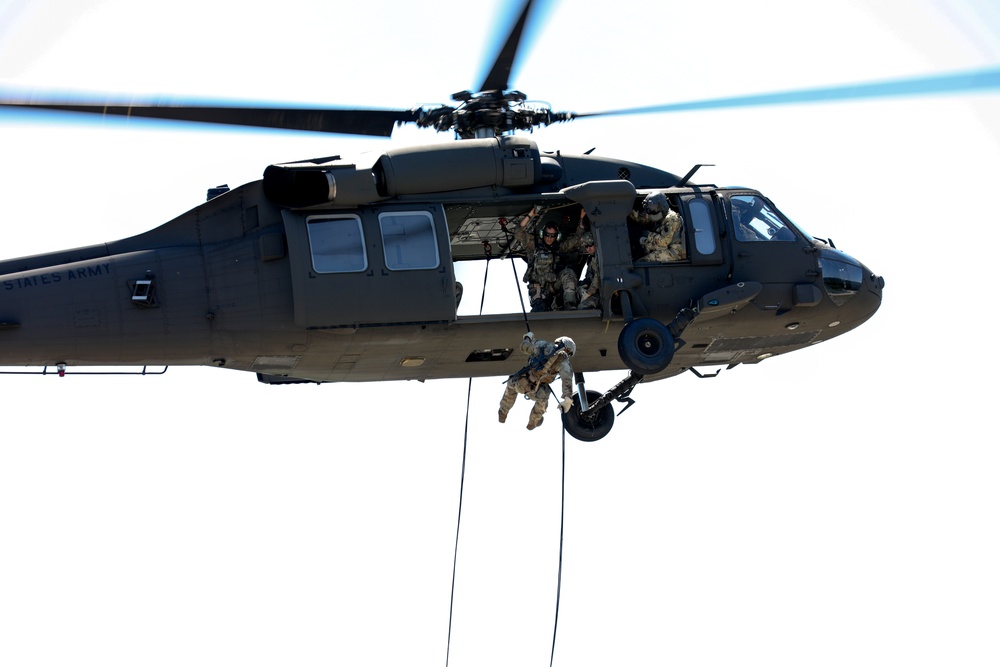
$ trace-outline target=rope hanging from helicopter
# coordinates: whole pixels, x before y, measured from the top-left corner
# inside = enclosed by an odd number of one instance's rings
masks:
[[[515,279],[515,285],[516,291],[519,297],[522,313],[527,332],[531,334],[531,329],[524,300],[524,296],[520,287],[520,280],[517,273],[514,254],[508,250],[513,246],[514,239],[514,235],[507,227],[507,218],[500,218],[498,223],[505,236],[506,244],[507,249]],[[492,255],[492,251],[488,241],[484,241],[484,249],[487,259],[487,272],[488,270],[489,260]],[[486,284],[484,279],[483,297],[485,297]]]
[[[454,612],[454,602],[458,549],[461,525],[467,457],[472,381],[471,376],[468,380],[459,495],[451,585],[446,655],[446,667],[449,665]],[[550,659],[550,667],[554,662],[561,592],[565,515],[566,430],[564,425],[561,429],[561,477],[560,528],[555,613]],[[489,264],[492,257],[492,249],[488,241],[483,241],[486,263],[479,313],[481,316],[484,310],[486,286],[488,282]],[[510,257],[518,292],[521,302],[522,312],[527,330],[531,332],[513,254]],[[505,233],[509,233],[504,223],[500,224]]]
[[[562,450],[561,469],[560,531],[555,609],[552,642],[550,656],[550,667],[553,665],[558,627],[558,622],[561,594],[565,515],[565,481],[566,459],[566,432],[565,425],[561,424],[561,446]],[[509,253],[515,280],[516,290],[519,296],[521,307],[526,329],[530,333],[531,329],[524,301],[513,253]],[[507,228],[506,219],[501,218],[499,223],[506,237],[508,250],[513,244],[513,233]],[[488,243],[484,243],[487,256],[487,270],[491,254]],[[485,297],[485,279],[483,292]],[[468,424],[468,406],[466,424]]]
[[[455,542],[453,557],[453,567],[450,598],[446,658],[446,667],[448,666],[450,659],[450,651],[453,620],[455,584],[456,580],[458,550],[464,491],[464,484],[467,456],[468,432],[471,397],[472,379],[471,376],[468,380],[467,395],[467,401],[460,481],[459,502]]]
[[[471,406],[472,377],[468,379],[467,394],[467,403],[465,421],[460,481],[459,502],[453,558],[453,566],[449,610],[448,633],[446,655],[446,667],[447,667],[450,659],[450,649],[453,620],[455,585],[456,579],[458,549],[464,493],[464,482],[467,458],[468,433],[469,429],[469,418]],[[483,241],[484,249],[486,256],[486,262],[479,314],[483,314],[485,299],[485,289],[488,279],[489,265],[492,254],[488,241]]]
[[[561,582],[562,576],[565,510],[565,495],[566,447],[566,430],[564,424],[561,429],[562,436],[561,483],[561,502],[559,548],[557,582],[554,624],[551,650],[550,655],[550,667],[553,665],[556,642],[561,594]]]

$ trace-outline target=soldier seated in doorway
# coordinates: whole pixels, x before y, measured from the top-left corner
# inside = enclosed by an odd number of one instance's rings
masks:
[[[628,218],[630,234],[633,240],[633,256],[636,262],[668,262],[686,259],[686,253],[683,242],[683,221],[679,213],[671,209],[668,199],[663,193],[651,193],[643,199],[642,210],[633,210]]]

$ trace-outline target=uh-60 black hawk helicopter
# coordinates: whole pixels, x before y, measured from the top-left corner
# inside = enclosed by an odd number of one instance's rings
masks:
[[[509,89],[509,75],[531,6],[527,1],[479,92],[455,94],[456,105],[409,110],[317,110],[229,107],[83,104],[34,99],[2,100],[4,106],[341,133],[389,136],[397,122],[456,132],[460,142],[395,149],[359,161],[338,156],[267,166],[261,180],[228,190],[150,232],[109,243],[0,262],[0,364],[15,367],[209,365],[256,373],[261,382],[364,382],[510,375],[524,364],[524,356],[512,353],[527,324],[541,338],[570,337],[578,344],[573,363],[579,390],[563,424],[579,440],[601,439],[613,427],[615,400],[629,404],[635,385],[702,368],[751,364],[841,335],[863,324],[879,308],[884,280],[856,260],[799,229],[757,190],[693,184],[696,167],[682,177],[649,166],[593,156],[546,152],[515,131],[596,114],[555,114]],[[508,222],[537,207],[542,222],[559,224],[570,213],[569,235],[583,209],[595,242],[601,277],[598,302],[593,309],[462,316],[457,315],[456,263],[522,255]],[[637,249],[637,229],[629,214],[659,192],[683,221],[675,239],[680,251],[669,261],[652,261]],[[629,377],[603,394],[584,388],[583,373],[628,368]]]

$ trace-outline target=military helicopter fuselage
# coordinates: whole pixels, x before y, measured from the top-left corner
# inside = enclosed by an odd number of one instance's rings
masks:
[[[513,354],[527,326],[542,339],[569,335],[578,345],[572,366],[579,372],[630,368],[636,380],[609,398],[625,398],[633,385],[701,367],[748,364],[819,343],[858,327],[879,308],[883,280],[855,260],[797,228],[766,198],[754,190],[690,184],[668,172],[620,160],[542,152],[525,137],[496,137],[390,151],[358,161],[330,158],[267,167],[263,179],[235,188],[144,234],[109,243],[0,262],[0,364],[7,366],[150,366],[207,365],[257,373],[262,382],[363,382],[509,375],[523,366],[523,355]],[[513,239],[511,221],[538,205],[544,221],[560,224],[569,213],[575,224],[582,206],[594,238],[601,271],[599,308],[458,316],[457,274],[484,261],[524,255]],[[650,192],[664,193],[683,220],[684,260],[657,262],[641,258],[630,214]]]

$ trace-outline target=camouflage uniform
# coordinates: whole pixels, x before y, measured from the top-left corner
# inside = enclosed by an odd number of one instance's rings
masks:
[[[672,210],[666,214],[658,227],[652,232],[640,239],[640,244],[646,251],[646,255],[636,261],[642,262],[666,262],[686,259],[686,252],[680,237],[683,224],[681,216],[676,212]]]
[[[633,259],[645,256],[647,254],[642,245],[646,236],[656,229],[656,222],[650,219],[650,216],[642,210],[633,210],[627,217],[627,227],[632,255]]]
[[[577,233],[568,238],[547,243],[528,228],[530,224],[522,224],[525,218],[521,217],[517,222],[513,238],[525,248],[528,267],[523,277],[523,281],[528,284],[529,300],[533,312],[558,309],[558,297],[562,297],[562,306],[567,309],[575,309],[577,301],[576,291],[578,276],[570,259],[579,250],[581,233]]]
[[[504,394],[500,402],[499,421],[503,424],[519,393],[534,401],[527,426],[528,430],[532,430],[542,423],[551,391],[549,384],[559,377],[562,382],[562,399],[560,406],[565,412],[572,404],[573,389],[572,384],[573,372],[569,359],[575,352],[575,345],[571,339],[562,337],[551,343],[541,340],[535,340],[533,334],[529,333],[524,336],[520,350],[529,356],[529,363],[527,372],[511,376],[508,380]]]
[[[601,278],[599,265],[596,253],[591,255],[588,250],[588,258],[585,268],[585,278],[578,283],[578,310],[600,308],[600,288]],[[582,242],[585,248],[593,248],[594,241],[591,233],[587,232],[583,234]]]

